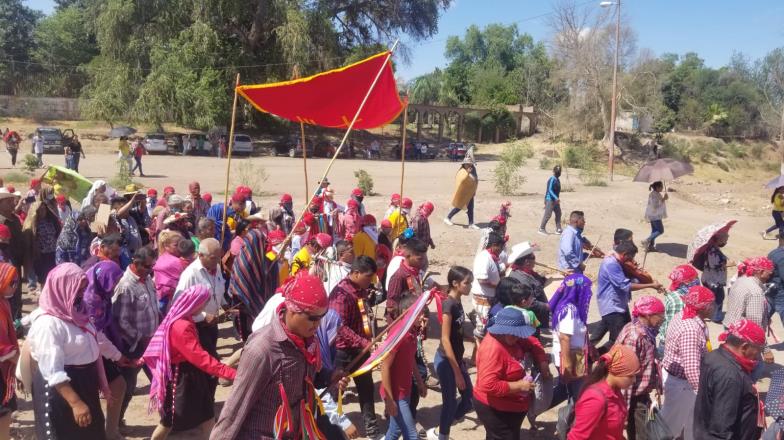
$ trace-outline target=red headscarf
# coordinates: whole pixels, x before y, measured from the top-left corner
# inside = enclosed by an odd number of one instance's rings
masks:
[[[686,264],[675,267],[669,275],[671,282],[669,290],[674,292],[679,289],[682,285],[690,283],[697,279],[699,275],[697,271],[693,266]]]
[[[209,204],[211,204],[212,200],[213,199],[211,194],[209,193],[203,193],[201,197],[203,200]]]
[[[164,197],[175,193],[175,189],[171,186],[166,186],[163,191],[164,193]]]
[[[390,204],[397,206],[400,204],[401,200],[401,195],[396,193],[393,193],[391,197]]]
[[[406,209],[410,209],[413,205],[413,201],[409,198],[404,198],[402,201],[402,207]]]
[[[717,339],[721,342],[726,342],[727,336],[731,334],[746,342],[757,345],[765,345],[766,341],[765,332],[759,325],[749,320],[744,318],[729,325],[725,332],[721,333]]]
[[[709,289],[702,286],[694,286],[689,289],[688,293],[682,296],[682,299],[684,303],[683,315],[683,319],[689,319],[697,316],[697,312],[708,308],[715,300],[715,294]]]
[[[320,233],[316,234],[315,238],[317,242],[321,248],[326,248],[332,245],[332,238],[329,234],[323,233]]]
[[[364,197],[364,192],[359,188],[354,188],[351,193],[352,196],[355,197]]]
[[[268,242],[273,246],[277,245],[283,242],[287,234],[282,230],[276,230],[271,231],[267,234]]]
[[[429,217],[432,213],[434,209],[434,206],[432,202],[428,201],[427,201],[420,205],[419,211],[426,217]]]
[[[772,261],[765,257],[753,257],[745,260],[742,263],[738,264],[738,276],[753,276],[757,271],[771,270],[771,272],[774,268]]]
[[[644,296],[635,301],[631,316],[637,317],[642,316],[648,316],[660,314],[665,314],[665,307],[663,302],[659,299],[652,296]]]
[[[285,309],[295,313],[307,313],[328,308],[329,301],[322,282],[319,278],[304,272],[289,279],[281,288],[284,299]],[[314,337],[305,339],[293,333],[285,326],[285,319],[281,322],[289,338],[303,354],[308,363],[315,366],[317,371],[321,369],[321,359],[318,340]]]

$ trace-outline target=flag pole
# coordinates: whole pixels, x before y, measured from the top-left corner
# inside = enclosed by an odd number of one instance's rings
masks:
[[[223,242],[225,237],[225,233],[227,217],[227,213],[229,200],[229,190],[232,152],[234,141],[234,133],[236,117],[236,113],[238,100],[238,92],[237,90],[240,84],[240,74],[237,73],[235,85],[231,121],[227,154],[227,164],[226,179],[224,195],[224,201],[220,239],[221,246],[223,246]]]
[[[401,178],[400,187],[401,205],[404,191],[405,162],[406,143],[407,121],[407,117],[408,105],[407,103],[403,115],[402,130],[401,153]]]
[[[358,119],[373,90],[377,84],[385,68],[390,61],[391,57],[399,42],[398,38],[389,50],[389,53],[379,69],[373,81],[369,87],[365,95],[346,130],[337,149],[333,155],[319,182],[323,181],[328,175],[335,161],[339,155],[347,139]],[[308,208],[308,204],[306,204],[298,217],[295,225],[301,221]],[[291,240],[294,227],[283,242],[282,248],[285,248]],[[275,261],[279,260],[282,255],[278,254]],[[314,196],[317,189],[313,191]],[[271,265],[270,270],[275,266]]]
[[[300,119],[300,125],[301,143],[303,151],[303,165],[304,171],[305,193],[305,201],[306,207],[310,202],[308,197],[309,193],[309,185],[307,163],[307,158],[306,143],[304,127],[304,122]]]

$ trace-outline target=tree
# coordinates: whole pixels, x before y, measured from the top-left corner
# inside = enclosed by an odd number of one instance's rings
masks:
[[[777,127],[779,140],[784,146],[784,47],[774,49],[770,52],[760,61],[756,67],[755,80],[765,100],[764,112],[766,120],[771,127]]]
[[[30,64],[30,55],[34,48],[33,31],[42,14],[27,7],[19,0],[3,0],[0,4],[0,91],[9,94],[17,94],[22,86],[24,81],[29,73],[35,70],[35,66]]]

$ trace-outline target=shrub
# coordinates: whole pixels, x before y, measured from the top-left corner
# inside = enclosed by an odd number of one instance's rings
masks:
[[[12,171],[3,176],[3,181],[7,183],[27,183],[30,178],[27,174],[23,173]]]
[[[269,176],[264,166],[254,164],[250,159],[245,161],[240,161],[233,171],[232,174],[232,186],[236,187],[240,185],[248,186],[252,190],[253,194],[259,196],[263,194],[264,184],[268,180]]]
[[[583,169],[592,167],[598,160],[602,153],[596,146],[588,145],[569,145],[563,150],[564,160],[564,165],[567,167]]]
[[[112,187],[121,191],[128,185],[135,183],[130,175],[130,171],[128,167],[128,162],[124,159],[118,159],[116,163],[117,168],[117,172],[115,176],[110,179],[109,184]]]
[[[554,165],[555,161],[547,157],[542,157],[539,162],[539,165],[540,169],[547,170],[551,170]]]
[[[754,143],[750,149],[750,153],[753,158],[757,160],[761,160],[763,156],[765,147],[764,145],[759,143]]]
[[[580,171],[580,178],[583,184],[587,186],[607,186],[605,171],[602,167],[598,166],[598,164],[595,164],[588,167],[584,168]]]
[[[29,173],[33,173],[39,168],[39,164],[37,156],[30,154],[26,154],[23,159],[22,162],[23,169]]]
[[[367,197],[375,194],[373,191],[374,187],[374,183],[372,178],[368,172],[363,169],[360,169],[356,171],[355,170],[354,175],[358,182],[357,185],[364,193]]]
[[[524,166],[527,159],[533,157],[533,152],[530,146],[524,142],[514,142],[506,145],[503,150],[500,156],[500,161],[494,170],[494,184],[498,194],[506,196],[518,193],[521,186],[526,180],[525,176],[520,174],[520,170]]]

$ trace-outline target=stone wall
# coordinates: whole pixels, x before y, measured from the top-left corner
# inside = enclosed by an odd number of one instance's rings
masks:
[[[0,116],[9,117],[21,117],[46,120],[56,119],[69,120],[77,120],[81,119],[79,110],[78,99],[74,98],[38,97],[24,97],[4,95],[0,95]]]

